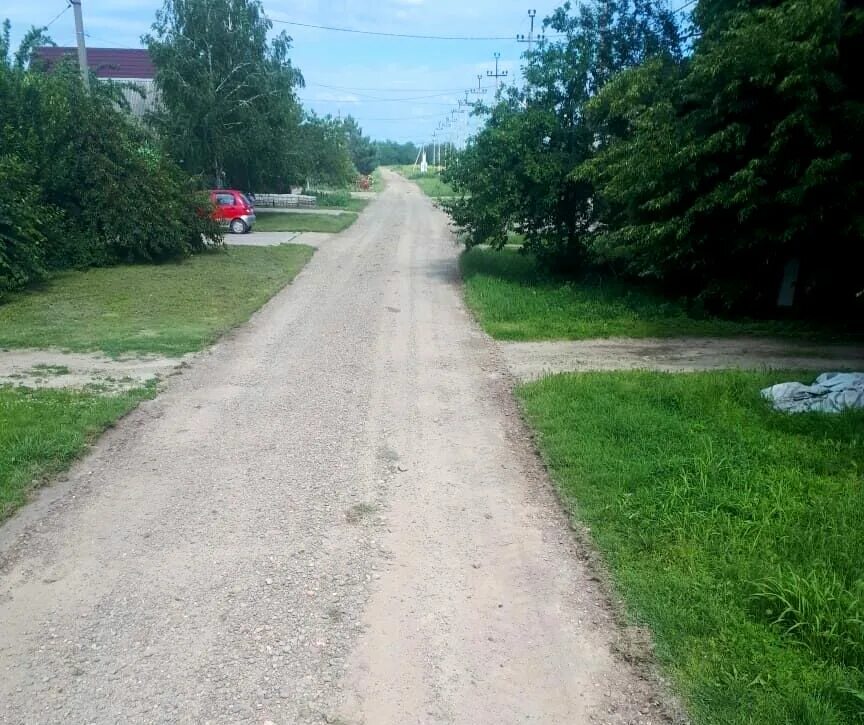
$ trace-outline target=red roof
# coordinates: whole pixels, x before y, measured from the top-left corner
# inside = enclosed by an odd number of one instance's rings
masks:
[[[87,48],[87,64],[96,77],[105,79],[110,78],[152,80],[155,76],[155,70],[148,51],[144,49]],[[45,61],[49,67],[60,60],[68,56],[77,59],[77,49],[73,47],[53,47],[47,46],[36,49],[35,56]]]

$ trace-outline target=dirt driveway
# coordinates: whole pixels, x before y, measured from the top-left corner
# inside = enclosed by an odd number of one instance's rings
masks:
[[[511,723],[661,723],[654,689],[613,653],[617,635],[596,584],[586,570],[516,414],[496,347],[473,325],[460,300],[454,244],[445,218],[416,187],[391,174],[388,187],[349,230],[326,241],[298,278],[246,324],[169,381],[166,391],[123,421],[68,475],[0,529],[0,721],[10,723],[320,723],[505,725]]]
[[[864,345],[804,344],[796,341],[751,338],[699,338],[641,339],[619,338],[571,341],[501,343],[502,354],[511,372],[521,380],[530,380],[552,373],[598,370],[628,370],[647,369],[668,372],[683,372],[718,369],[762,369],[805,370],[821,372],[864,369]]]

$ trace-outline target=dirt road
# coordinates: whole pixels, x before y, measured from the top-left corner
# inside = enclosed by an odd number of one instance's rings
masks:
[[[640,339],[620,338],[574,341],[515,342],[501,343],[500,348],[510,370],[519,380],[531,380],[553,373],[599,370],[657,370],[667,372],[683,372],[724,369],[761,369],[826,371],[859,370],[864,368],[864,346],[813,343],[807,344],[784,340],[748,337],[744,338],[644,338]]]
[[[508,381],[492,343],[477,330],[462,306],[456,273],[457,254],[444,218],[414,186],[391,175],[388,187],[349,231],[324,243],[304,272],[246,325],[170,381],[165,392],[122,422],[72,472],[0,529],[0,721],[10,723],[412,723],[658,723],[651,687],[612,653],[617,634],[594,581],[586,570],[535,458],[509,395]]]

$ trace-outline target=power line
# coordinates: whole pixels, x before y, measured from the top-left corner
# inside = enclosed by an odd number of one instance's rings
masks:
[[[299,100],[310,103],[329,103],[350,104],[355,103],[359,104],[376,103],[407,103],[418,106],[434,106],[453,107],[453,102],[417,102],[410,99],[373,99],[369,100],[365,99],[318,99],[314,98],[298,97]]]
[[[350,87],[329,85],[317,83],[306,83],[307,86],[311,86],[327,88],[332,90],[353,91],[390,92],[419,92],[440,94],[455,93],[462,93],[462,88],[437,89],[423,88],[386,88],[378,87],[374,88],[366,87]]]
[[[369,122],[402,121],[440,119],[447,117],[450,113],[445,113],[443,114],[439,113],[437,114],[402,117],[380,118],[355,118],[356,121],[364,123]]]
[[[49,28],[72,7],[72,3],[68,3],[66,7],[62,10],[49,22],[44,26],[45,31]]]
[[[268,16],[268,19],[275,23],[293,26],[330,31],[384,37],[408,39],[451,41],[490,41],[513,40],[513,36],[454,36],[409,34],[378,31],[371,31],[349,28],[327,26],[273,18]]]
[[[128,45],[120,45],[112,41],[106,40],[106,39],[91,35],[90,33],[85,33],[85,37],[91,40],[97,41],[104,44],[108,47],[119,49],[130,49]]]
[[[686,0],[688,1],[672,11],[672,14],[676,14],[689,7],[695,4],[699,0]]]
[[[387,97],[373,96],[360,92],[355,92],[355,89],[317,84],[306,84],[307,86],[314,86],[353,94],[364,100],[378,101],[382,102],[399,101],[419,101],[432,98],[445,98],[450,97],[455,93],[462,92],[456,89],[450,92],[437,93],[418,96],[396,97]]]

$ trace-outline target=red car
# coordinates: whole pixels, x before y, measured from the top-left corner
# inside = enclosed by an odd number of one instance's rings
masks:
[[[210,198],[214,207],[213,218],[222,223],[227,225],[232,233],[241,234],[251,231],[256,219],[253,203],[240,191],[228,189],[221,189],[217,190],[210,190]]]

